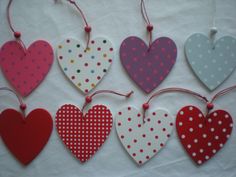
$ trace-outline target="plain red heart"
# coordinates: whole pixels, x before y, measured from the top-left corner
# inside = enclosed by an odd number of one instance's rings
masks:
[[[112,115],[110,111],[106,106],[102,105],[94,105],[84,116],[80,109],[73,105],[69,104],[65,104],[57,111],[56,118],[56,127],[59,135],[63,142],[75,157],[76,157],[83,163],[90,159],[98,150],[104,143],[109,135],[111,130],[113,121],[112,119]]]
[[[0,134],[5,144],[13,155],[23,164],[26,165],[30,163],[41,151],[46,144],[51,134],[53,125],[52,119],[50,114],[46,110],[42,109],[36,109],[29,113],[26,118],[19,112],[13,109],[5,109],[0,115]]]
[[[224,145],[227,141],[230,136],[232,131],[233,123],[232,119],[229,113],[223,110],[218,110],[211,112],[206,118],[202,113],[197,107],[191,106],[186,106],[181,109],[177,114],[176,123],[177,133],[180,140],[182,144],[186,151],[196,164],[200,165],[202,164],[214,156]]]

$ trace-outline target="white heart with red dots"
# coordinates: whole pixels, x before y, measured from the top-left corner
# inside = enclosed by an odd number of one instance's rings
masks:
[[[133,107],[127,107],[129,108],[124,108],[117,113],[116,118],[116,128],[118,136],[125,149],[138,165],[142,165],[149,160],[161,150],[165,145],[167,141],[170,137],[174,124],[173,123],[173,118],[167,111],[163,109],[159,109],[153,112],[145,118],[143,123],[143,117],[141,113],[137,109]]]
[[[85,94],[91,90],[96,87],[96,86],[101,80],[107,72],[110,67],[114,57],[114,53],[113,48],[111,42],[104,38],[100,37],[90,41],[87,49],[82,46],[80,42],[74,39],[66,39],[58,45],[57,52],[57,58],[60,66],[62,70],[72,83]]]

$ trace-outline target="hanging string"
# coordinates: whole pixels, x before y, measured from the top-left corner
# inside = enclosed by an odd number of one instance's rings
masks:
[[[74,5],[81,15],[83,20],[85,24],[85,25],[84,29],[87,35],[87,39],[86,50],[90,49],[89,48],[90,37],[90,33],[92,29],[91,26],[90,27],[83,12],[76,2],[73,0],[66,0],[73,5]]]
[[[11,89],[7,87],[0,87],[0,90],[3,90],[12,92],[17,98],[20,105],[20,108],[23,114],[24,114],[27,107],[25,103],[24,103],[22,99],[16,92]]]
[[[147,25],[147,27],[146,27],[149,34],[149,46],[148,51],[150,50],[152,42],[152,35],[153,25],[151,23],[147,14],[147,11],[145,5],[144,0],[141,0],[141,13]]]
[[[163,89],[155,93],[149,98],[147,102],[143,104],[143,122],[145,118],[146,111],[149,107],[149,103],[153,98],[158,96],[164,93],[174,92],[178,92],[187,93],[196,97],[197,98],[198,98],[207,104],[209,103],[208,99],[205,97],[201,95],[200,94],[187,89],[181,88],[165,88],[167,89]]]
[[[20,32],[15,30],[13,27],[10,16],[10,7],[12,3],[13,0],[9,0],[7,7],[7,20],[10,28],[13,33],[16,40],[23,48],[25,53],[26,53],[26,47],[24,43],[23,42],[20,37],[21,37],[21,33]]]
[[[215,25],[216,8],[216,0],[211,0],[212,10],[212,17],[211,21],[212,21],[210,32],[210,37],[213,50],[215,47],[214,45],[215,35],[218,31],[216,26]]]
[[[231,91],[235,89],[236,89],[236,85],[232,86],[222,90],[215,95],[211,100],[210,103],[212,103],[218,98],[221,96],[222,96]]]
[[[114,95],[122,96],[128,98],[135,92],[132,91],[126,94],[119,93],[115,91],[109,90],[100,90],[95,92],[89,96],[86,96],[84,104],[82,108],[82,112],[83,112],[85,108],[88,104],[92,102],[92,98],[96,95],[103,93],[116,94]]]

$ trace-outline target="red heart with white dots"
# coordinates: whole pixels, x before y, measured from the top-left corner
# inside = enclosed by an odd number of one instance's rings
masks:
[[[146,116],[144,124],[143,119],[141,112],[140,114],[137,109],[133,107],[129,107],[123,109],[119,111],[116,117],[116,128],[118,136],[125,149],[138,165],[142,165],[150,159],[160,151],[164,146],[169,138],[173,128],[173,118],[166,110],[160,109],[157,110],[150,115]]]
[[[42,109],[36,109],[32,111],[25,117],[19,112],[13,109],[5,109],[0,115],[0,134],[3,141],[10,151],[22,164],[27,165],[41,152],[43,148],[46,144],[52,132],[53,124],[51,116],[46,110]]]
[[[56,116],[56,127],[59,135],[63,142],[75,157],[79,159],[83,163],[90,159],[98,150],[104,143],[108,137],[112,128],[112,123],[113,123],[111,111],[104,105],[94,105],[84,116],[80,109],[73,105],[69,104],[65,104],[57,111]]]
[[[229,113],[223,110],[218,110],[211,112],[206,118],[202,113],[197,107],[191,106],[184,107],[178,112],[176,120],[176,126],[178,135],[181,142],[186,151],[196,164],[200,165],[202,164],[214,156],[224,145],[227,141],[230,136],[232,131],[233,123],[232,119]]]
[[[15,41],[9,41],[4,44],[1,48],[0,53],[0,64],[3,73],[12,86],[23,96],[28,96],[43,80],[46,76],[50,69],[53,62],[53,50],[48,42],[42,40],[38,40],[31,44],[28,49],[25,50],[19,42]]]

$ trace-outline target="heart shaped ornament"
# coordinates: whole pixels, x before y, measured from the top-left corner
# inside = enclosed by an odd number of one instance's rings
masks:
[[[38,40],[31,44],[28,49],[25,50],[19,42],[15,41],[9,41],[4,44],[1,48],[0,53],[0,64],[2,71],[6,78],[9,82],[15,89],[19,93],[23,96],[28,96],[43,80],[45,78],[51,67],[53,62],[53,50],[48,42],[42,40]]]
[[[162,37],[157,39],[152,43],[149,49],[143,40],[134,36],[132,36],[125,39],[122,43],[120,47],[120,56],[121,62],[128,74],[131,78],[145,93],[149,93],[159,85],[167,76],[171,70],[176,61],[177,53],[177,49],[176,45],[173,40],[167,37]]]
[[[176,122],[177,133],[180,141],[188,154],[197,165],[201,165],[208,160],[214,156],[224,145],[227,141],[231,134],[233,126],[233,122],[231,117],[229,113],[223,110],[218,110],[214,111],[207,116],[209,117],[205,117],[202,113],[197,107],[191,106],[186,106],[179,111],[177,115]]]
[[[59,135],[63,142],[73,155],[77,158],[83,163],[89,160],[101,147],[104,143],[108,137],[112,128],[112,115],[110,111],[106,106],[102,105],[94,105],[84,116],[80,109],[73,105],[69,104],[65,104],[57,111],[56,116],[56,125],[57,131]]]
[[[89,48],[85,50],[85,49],[80,42],[74,39],[66,39],[58,46],[57,51],[57,56],[59,64],[62,70],[72,83],[79,89],[86,94],[94,88],[101,80],[107,72],[110,67],[114,57],[114,53],[113,48],[111,42],[104,38],[100,37],[90,41]]]
[[[171,115],[165,110],[159,109],[153,112],[145,118],[145,122],[143,122],[143,118],[141,113],[137,109],[133,107],[127,107],[129,108],[124,108],[117,113],[116,118],[116,128],[118,136],[121,142],[126,150],[133,159],[138,165],[142,165],[149,160],[161,150],[165,145],[167,141],[170,137],[173,127],[173,119]]]
[[[223,37],[217,40],[215,44],[212,44],[211,40],[206,36],[202,34],[192,34],[187,40],[185,44],[185,52],[188,62],[195,74],[206,87],[211,91],[215,89],[227,79],[231,74],[234,70],[236,66],[236,39],[232,37],[228,36]]]
[[[13,109],[5,109],[0,115],[0,134],[3,141],[9,150],[22,164],[27,165],[40,153],[48,141],[52,131],[53,125],[52,119],[50,114],[46,110],[42,109],[36,109],[32,111],[28,114],[26,118],[19,112]]]

